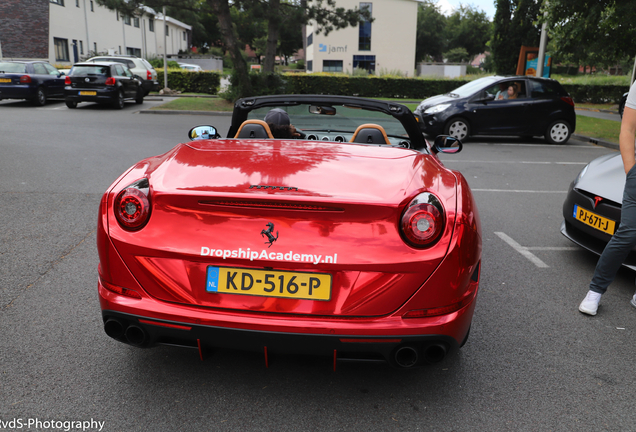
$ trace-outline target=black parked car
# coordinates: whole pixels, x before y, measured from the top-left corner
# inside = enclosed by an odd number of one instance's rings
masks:
[[[110,62],[96,63],[79,63],[75,64],[66,78],[65,97],[66,105],[70,108],[76,108],[78,102],[93,102],[109,104],[118,109],[123,109],[125,100],[134,100],[138,105],[143,103],[144,94],[140,79],[132,74],[130,70],[123,64]]]
[[[60,98],[64,97],[64,74],[59,71],[48,63],[41,61],[0,61],[0,99],[24,99],[32,101],[35,105],[42,106],[45,104],[48,98]]]
[[[513,135],[527,137],[543,135],[549,143],[565,143],[575,129],[576,119],[573,100],[565,90],[557,81],[550,79],[521,76],[504,77],[500,76],[491,76],[475,80],[460,87],[447,94],[435,96],[422,101],[415,112],[422,131],[428,135],[434,136],[445,134],[464,140],[472,135]]]

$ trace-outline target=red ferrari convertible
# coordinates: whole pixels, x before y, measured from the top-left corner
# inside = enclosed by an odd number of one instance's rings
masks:
[[[189,131],[190,142],[180,144],[165,154],[142,160],[119,177],[104,194],[99,209],[97,244],[100,258],[98,290],[106,334],[119,341],[143,348],[163,344],[198,348],[201,357],[208,348],[256,349],[264,354],[266,364],[271,353],[301,353],[331,356],[335,365],[338,360],[380,360],[404,368],[440,361],[467,341],[480,280],[481,234],[478,212],[468,184],[459,172],[445,168],[435,154],[458,152],[462,146],[456,138],[439,136],[432,145],[425,141],[411,110],[400,104],[353,97],[317,95],[290,95],[247,98],[236,102],[228,137],[222,139],[213,126],[198,126]],[[290,138],[278,138],[281,128]],[[297,131],[289,136],[289,122]],[[265,118],[277,120],[277,124],[265,122]],[[267,114],[276,107],[276,116]]]

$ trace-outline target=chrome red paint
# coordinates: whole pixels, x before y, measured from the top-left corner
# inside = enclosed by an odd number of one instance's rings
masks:
[[[405,149],[319,142],[230,139],[184,143],[163,155],[144,160],[122,175],[108,190],[101,201],[97,237],[100,265],[99,297],[102,309],[145,319],[191,325],[288,334],[333,335],[352,340],[387,337],[396,340],[406,336],[429,335],[449,336],[461,344],[470,326],[479,282],[470,280],[481,260],[481,238],[478,212],[467,184],[461,173],[446,169],[435,156]],[[332,275],[331,301],[318,301],[206,293],[206,268],[211,265],[259,269],[326,272]],[[411,201],[425,191],[436,195],[444,211],[436,236],[438,240],[423,250],[407,244],[401,234],[402,215]],[[138,178],[148,178],[152,215],[143,228],[132,232],[114,221],[122,203],[117,196]],[[142,298],[135,301],[105,288],[109,283],[138,292]],[[271,222],[279,234],[276,242],[268,246],[260,233]],[[289,254],[321,256],[317,261],[284,259]],[[289,190],[250,188],[253,184],[279,185]],[[252,259],[239,256],[238,251],[258,251],[258,256]],[[424,310],[441,312],[413,317]],[[214,252],[202,256],[202,247]],[[327,263],[325,256],[338,257]]]

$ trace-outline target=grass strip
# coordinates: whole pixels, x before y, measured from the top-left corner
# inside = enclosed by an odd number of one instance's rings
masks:
[[[194,98],[191,97],[187,98],[177,98],[161,105],[151,108],[151,110],[166,110],[189,111],[214,111],[229,112],[233,111],[233,105],[232,103],[220,98]]]
[[[617,121],[608,120],[579,115],[577,115],[577,120],[575,134],[581,135],[615,143],[619,142],[620,127],[621,123]]]

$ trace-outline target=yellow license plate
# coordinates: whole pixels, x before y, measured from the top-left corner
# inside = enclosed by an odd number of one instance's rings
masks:
[[[0,78],[0,83],[11,83],[11,79],[5,78]]]
[[[309,272],[294,272],[209,266],[207,272],[206,291],[210,293],[217,293],[259,296],[326,301],[330,300],[332,279],[330,274]]]
[[[592,227],[611,235],[613,235],[615,230],[615,221],[609,219],[588,211],[577,205],[574,205],[574,209],[573,216],[578,220]]]
[[[96,91],[80,91],[79,94],[83,96],[96,96]]]

